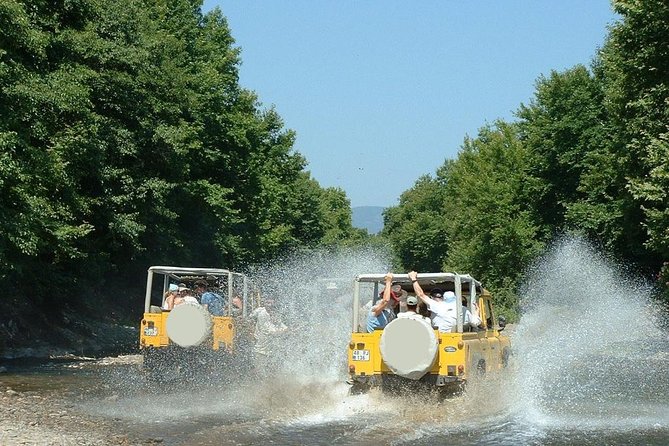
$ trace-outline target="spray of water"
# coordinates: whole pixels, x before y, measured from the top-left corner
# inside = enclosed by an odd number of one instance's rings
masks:
[[[358,274],[385,272],[389,269],[386,252],[371,249],[350,249],[334,252],[312,252],[262,266],[251,274],[255,282],[261,284],[264,295],[275,300],[279,306],[275,310],[284,324],[288,326],[288,331],[276,339],[275,354],[282,357],[275,374],[282,375],[286,380],[300,384],[342,382],[346,376],[346,350],[351,330],[353,278]]]
[[[549,442],[570,430],[598,432],[609,430],[660,429],[669,423],[669,362],[667,333],[660,325],[659,307],[653,303],[651,287],[615,266],[580,239],[565,239],[555,245],[530,271],[522,291],[522,319],[511,333],[513,354],[510,370],[469,383],[466,393],[443,401],[428,391],[398,396],[373,391],[365,395],[347,396],[345,361],[351,326],[352,279],[359,273],[382,273],[390,269],[387,254],[368,250],[303,254],[258,268],[250,274],[266,296],[278,302],[277,314],[290,329],[275,344],[275,353],[282,359],[270,377],[261,378],[249,372],[227,382],[203,388],[154,388],[149,405],[142,406],[143,394],[129,391],[126,383],[113,407],[113,415],[168,423],[172,420],[214,416],[228,432],[286,432],[290,435],[320,425],[324,435],[349,435],[352,444],[391,443],[432,444],[440,439],[451,444],[468,444],[472,431],[480,441],[505,444]]]
[[[653,303],[651,286],[604,258],[581,239],[567,238],[557,243],[553,249],[534,266],[522,291],[522,318],[512,338],[515,356],[516,375],[514,393],[519,396],[513,400],[516,410],[533,423],[561,426],[621,428],[665,424],[669,419],[669,409],[666,402],[669,395],[667,349],[667,335],[660,327],[659,306]]]

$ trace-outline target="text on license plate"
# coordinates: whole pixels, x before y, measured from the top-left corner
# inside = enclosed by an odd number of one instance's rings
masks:
[[[370,351],[368,350],[353,350],[352,355],[352,360],[355,361],[369,361],[370,357]]]
[[[147,336],[157,336],[158,332],[158,329],[155,327],[152,328],[148,327],[146,328],[144,328],[144,335]]]

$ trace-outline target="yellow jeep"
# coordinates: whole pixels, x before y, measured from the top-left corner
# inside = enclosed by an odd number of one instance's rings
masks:
[[[148,269],[143,317],[141,322],[139,343],[144,359],[144,366],[147,370],[167,373],[171,366],[178,367],[204,363],[214,360],[231,361],[241,350],[245,353],[253,344],[245,319],[259,303],[259,296],[246,275],[224,269],[165,266],[153,266]],[[216,311],[212,314],[214,305],[203,305],[202,298],[207,291],[218,300]],[[178,304],[172,307],[168,298],[170,290],[176,290]],[[201,296],[194,291],[199,287]]]
[[[370,274],[360,275],[355,278],[353,300],[353,326],[348,351],[348,368],[352,393],[364,392],[371,387],[391,388],[416,383],[431,385],[437,388],[453,390],[459,389],[475,374],[482,375],[487,371],[500,369],[506,366],[510,355],[510,342],[508,337],[499,333],[504,329],[505,322],[502,316],[498,319],[494,311],[491,295],[478,281],[468,275],[442,273],[420,273],[417,278],[419,284],[428,296],[433,289],[454,292],[457,317],[453,332],[445,333],[433,328],[429,322],[403,318],[395,318],[383,328],[367,332],[367,316],[372,306],[380,297],[385,275],[381,274]],[[393,285],[399,284],[407,296],[415,295],[412,283],[408,275],[393,275]],[[476,311],[477,306],[481,322],[479,326],[472,327],[465,323],[465,310]],[[424,314],[429,315],[423,307]]]

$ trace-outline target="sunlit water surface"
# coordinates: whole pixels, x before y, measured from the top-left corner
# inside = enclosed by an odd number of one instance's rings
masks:
[[[223,377],[204,376],[192,383],[149,384],[136,365],[110,366],[77,374],[81,390],[75,396],[78,411],[122,422],[128,431],[143,437],[161,438],[166,445],[277,444],[378,444],[449,445],[494,444],[505,445],[628,444],[669,445],[669,338],[661,323],[665,320],[648,285],[629,276],[579,240],[566,240],[557,245],[533,268],[523,290],[523,317],[511,334],[514,354],[508,371],[470,384],[464,394],[441,401],[429,392],[395,396],[374,391],[366,395],[349,396],[345,368],[346,347],[350,330],[350,285],[355,274],[387,271],[384,256],[370,251],[296,258],[254,272],[257,280],[276,297],[287,325],[295,327],[281,343],[282,362],[276,374],[266,379],[231,370]],[[321,277],[337,283],[339,291],[323,293]]]

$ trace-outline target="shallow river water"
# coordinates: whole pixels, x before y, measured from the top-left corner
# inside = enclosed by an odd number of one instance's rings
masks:
[[[652,299],[652,290],[643,283],[634,282],[578,241],[565,241],[537,264],[523,288],[523,318],[510,332],[514,353],[508,370],[470,384],[464,394],[442,400],[426,391],[405,395],[389,395],[374,391],[365,395],[349,396],[345,372],[346,322],[316,325],[321,334],[305,340],[303,332],[285,345],[286,366],[270,379],[260,380],[251,376],[224,377],[224,382],[206,375],[194,383],[152,384],[142,375],[138,358],[126,361],[46,364],[7,372],[0,379],[15,390],[57,389],[78,414],[111,421],[136,437],[160,439],[166,445],[276,444],[281,445],[370,445],[374,444],[451,445],[485,444],[490,445],[669,445],[669,333],[664,325],[666,316]],[[343,337],[323,335],[333,326],[344,333]]]
[[[285,377],[263,383],[242,380],[225,384],[197,383],[153,387],[136,376],[141,375],[138,364],[53,364],[4,375],[2,381],[18,391],[58,390],[71,406],[72,412],[112,422],[133,437],[161,439],[164,445],[276,444],[285,445],[343,444],[347,445],[398,444],[431,445],[435,444],[554,445],[581,444],[601,445],[620,444],[669,445],[669,410],[667,382],[669,363],[665,355],[668,342],[663,345],[657,344],[645,351],[648,356],[643,366],[615,358],[591,358],[590,362],[574,364],[572,388],[564,389],[560,378],[545,386],[541,397],[531,393],[534,383],[524,377],[521,368],[517,363],[506,373],[472,384],[463,395],[442,400],[431,394],[394,396],[375,392],[365,395],[348,396],[346,384],[340,381],[297,383]],[[663,377],[664,383],[648,380],[649,376]]]

